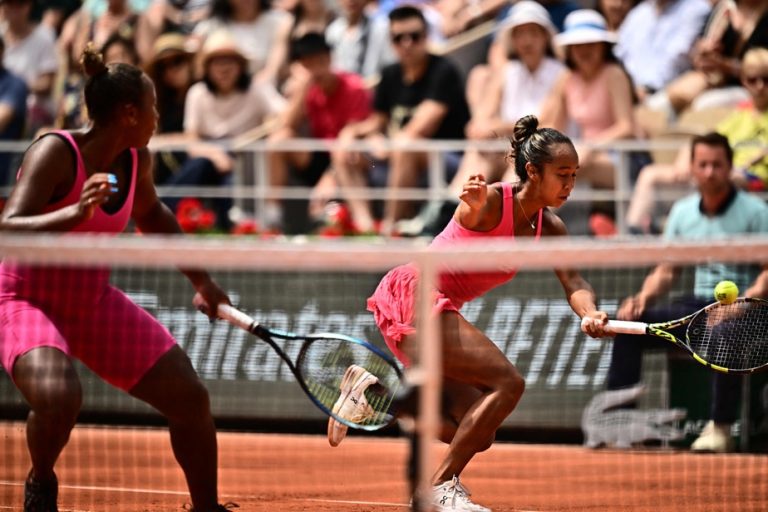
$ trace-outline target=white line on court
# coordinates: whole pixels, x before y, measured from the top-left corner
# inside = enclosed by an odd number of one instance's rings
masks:
[[[407,508],[410,506],[406,503],[373,502],[369,501],[342,500],[311,498],[298,498],[293,501],[328,503],[333,503],[342,504],[375,506]]]
[[[58,487],[76,490],[86,490],[110,492],[141,493],[148,494],[188,495],[188,492],[184,491],[163,490],[144,488],[131,488],[102,486],[92,486],[72,485],[60,484]],[[23,486],[23,483],[14,481],[0,480],[0,485],[15,486]]]
[[[364,501],[342,500],[311,498],[304,499],[296,499],[293,501],[308,502],[333,503],[342,504],[358,505],[375,506],[390,507],[409,508],[409,504],[401,503],[377,502]],[[513,509],[509,512],[546,512],[541,510],[533,510]]]

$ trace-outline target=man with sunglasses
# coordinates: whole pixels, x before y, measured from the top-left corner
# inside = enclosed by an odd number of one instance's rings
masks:
[[[421,10],[415,6],[404,5],[390,11],[390,40],[398,61],[384,68],[379,82],[375,90],[372,114],[361,122],[348,125],[339,135],[340,140],[349,141],[360,139],[379,141],[386,137],[399,143],[423,139],[463,139],[464,127],[469,119],[469,111],[465,97],[464,81],[458,69],[445,58],[430,53],[427,44],[427,22]],[[415,213],[406,202],[398,200],[399,189],[425,185],[428,163],[427,153],[403,150],[377,151],[364,155],[346,150],[334,152],[332,162],[342,193],[352,188],[386,184],[388,191],[380,233],[386,235],[392,234],[396,222]],[[350,193],[344,193],[353,221],[360,232],[375,232],[375,221],[369,202]],[[460,155],[453,153],[444,154],[448,180],[458,166]]]

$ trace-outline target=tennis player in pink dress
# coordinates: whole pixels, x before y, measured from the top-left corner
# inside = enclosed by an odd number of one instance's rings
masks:
[[[217,499],[217,443],[208,394],[187,357],[165,327],[109,283],[109,268],[28,266],[4,261],[0,266],[0,360],[31,408],[27,420],[27,439],[32,466],[25,484],[25,512],[56,512],[58,484],[53,466],[68,440],[82,403],[82,389],[71,359],[79,359],[104,380],[157,408],[168,419],[173,451],[186,476],[194,512],[226,511]],[[93,125],[81,132],[54,131],[39,138],[26,150],[15,187],[0,218],[0,230],[10,231],[94,232],[109,235],[124,231],[130,219],[145,233],[176,233],[181,232],[173,214],[159,201],[154,186],[147,144],[156,127],[155,92],[151,81],[137,67],[121,64],[105,66],[100,56],[89,47],[83,54],[83,67],[88,78],[85,88],[85,101]],[[230,303],[225,293],[202,270],[184,270],[197,292],[192,302],[213,317],[218,303]]]
[[[433,310],[440,318],[443,341],[444,407],[441,440],[449,444],[448,452],[434,476],[433,506],[439,511],[486,511],[491,510],[471,501],[467,489],[459,482],[459,475],[475,454],[490,447],[503,420],[512,412],[522,395],[525,385],[522,376],[493,342],[459,313],[463,305],[513,278],[517,270],[476,273],[447,269],[440,276]],[[564,223],[547,207],[559,207],[565,203],[573,189],[578,169],[578,157],[571,141],[557,130],[544,128],[539,130],[536,116],[526,116],[516,123],[512,143],[512,152],[519,181],[516,185],[505,183],[487,185],[482,175],[471,176],[464,186],[456,213],[447,226],[432,242],[433,247],[461,245],[465,240],[485,237],[505,237],[516,238],[567,235]],[[383,278],[367,304],[389,348],[405,365],[409,364],[409,352],[415,349],[414,307],[418,280],[418,268],[411,263],[393,269]],[[593,289],[574,269],[556,269],[556,273],[574,312],[581,318],[587,318],[583,329],[589,336],[600,337],[607,319],[606,313],[598,310]]]

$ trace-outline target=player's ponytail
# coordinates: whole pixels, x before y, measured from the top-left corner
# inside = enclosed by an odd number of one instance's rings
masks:
[[[538,128],[539,122],[536,116],[529,115],[521,118],[515,124],[511,141],[510,158],[514,160],[515,171],[522,183],[528,180],[528,174],[525,167],[528,161],[541,170],[544,164],[553,161],[550,152],[550,146],[554,144],[566,143],[572,145],[571,140],[559,131],[549,128]]]

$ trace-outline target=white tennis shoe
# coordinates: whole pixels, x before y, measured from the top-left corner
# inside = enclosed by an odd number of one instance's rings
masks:
[[[458,476],[453,476],[452,479],[441,484],[434,486],[433,491],[432,504],[436,512],[455,512],[459,511],[470,512],[492,512],[491,509],[472,502],[469,498],[471,494],[460,482]]]
[[[691,450],[697,452],[703,452],[726,453],[733,451],[733,442],[730,432],[731,424],[718,424],[711,420],[706,425],[700,435],[691,445]]]
[[[374,384],[378,383],[377,377],[358,365],[350,365],[345,372],[340,387],[341,393],[331,411],[338,416],[354,423],[363,423],[368,419],[374,416],[373,408],[369,405],[364,393],[367,388]],[[327,432],[329,443],[332,447],[338,446],[346,435],[348,427],[332,417],[329,419]]]

